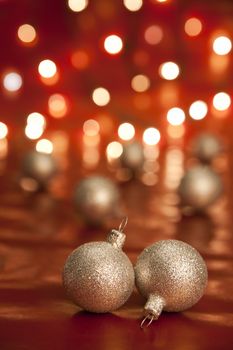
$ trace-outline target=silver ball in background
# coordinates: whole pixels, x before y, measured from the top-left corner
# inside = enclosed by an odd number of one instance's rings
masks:
[[[220,196],[223,191],[223,186],[222,181],[219,175],[213,170],[207,166],[195,166],[187,171],[181,180],[178,190],[181,200],[182,205],[189,206],[196,210],[203,210],[214,203]]]
[[[142,168],[144,161],[144,157],[143,148],[141,144],[135,141],[131,142],[129,142],[123,145],[123,151],[121,156],[120,159],[122,166],[131,170],[134,171],[140,170]]]
[[[135,273],[136,285],[140,293],[147,298],[147,302],[145,306],[145,321],[148,317],[151,321],[158,318],[162,311],[176,312],[185,310],[197,303],[202,296],[206,287],[208,275],[206,264],[198,251],[191,246],[184,242],[176,240],[162,240],[146,248],[138,257],[135,268]]]
[[[209,163],[213,161],[216,157],[220,155],[223,150],[223,145],[221,141],[214,135],[209,133],[204,133],[200,135],[193,141],[192,150],[193,155],[198,158],[201,162],[205,163]]]
[[[119,209],[120,198],[120,194],[118,188],[113,181],[105,177],[101,176],[91,176],[79,182],[75,191],[74,198],[74,202],[78,212],[83,218],[87,222],[94,225],[97,225],[102,223],[109,218],[115,215]]]
[[[113,230],[110,234],[107,242],[94,242],[83,244],[71,253],[65,264],[63,272],[63,283],[67,293],[74,303],[85,310],[99,313],[110,312],[116,310],[124,304],[130,296],[134,287],[134,270],[132,265],[125,253],[121,249],[125,239],[125,235],[121,231]]]
[[[49,180],[56,174],[58,170],[58,166],[57,163],[51,154],[48,154],[35,151],[33,151],[25,155],[22,164],[22,169],[23,175],[33,179],[37,181],[40,185],[46,185]]]

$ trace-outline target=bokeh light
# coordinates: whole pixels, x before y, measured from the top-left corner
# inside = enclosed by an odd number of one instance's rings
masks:
[[[25,130],[25,134],[29,139],[34,140],[39,139],[42,135],[44,131],[44,128],[38,125],[36,125],[29,123],[31,124],[27,124]]]
[[[118,135],[121,139],[126,141],[129,140],[133,139],[133,138],[135,134],[135,129],[133,125],[129,123],[126,122],[121,124],[118,129]]]
[[[71,56],[71,62],[74,67],[79,70],[83,70],[87,68],[89,64],[90,58],[89,60],[89,55],[83,50],[76,50]]]
[[[86,136],[91,136],[89,137],[95,136],[99,133],[100,129],[100,125],[99,124],[96,120],[92,119],[88,119],[90,120],[86,120],[83,125],[83,131]]]
[[[152,146],[158,144],[160,140],[161,136],[159,130],[153,127],[150,127],[145,130],[143,134],[143,140],[146,145],[148,145]]]
[[[164,79],[169,80],[173,80],[177,78],[180,72],[179,66],[176,63],[172,62],[166,62],[162,64],[161,64],[159,68],[159,75]]]
[[[27,124],[28,124],[36,128],[37,127],[42,128],[44,129],[46,125],[46,121],[45,117],[41,114],[37,112],[33,112],[29,114],[27,118]]]
[[[39,140],[36,144],[36,151],[39,152],[43,153],[50,154],[53,152],[53,144],[50,140],[46,139],[43,139]]]
[[[224,36],[220,36],[216,38],[213,43],[213,50],[216,54],[221,55],[226,55],[231,51],[232,47],[232,43],[230,39],[228,37]]]
[[[68,5],[71,10],[75,12],[80,12],[84,10],[88,5],[88,0],[68,0]]]
[[[148,77],[144,75],[140,74],[135,76],[134,76],[131,82],[131,86],[134,91],[139,92],[143,92],[148,90],[150,86],[150,81]]]
[[[95,89],[92,94],[92,98],[95,104],[99,106],[103,106],[107,105],[110,101],[110,95],[107,89],[106,89],[102,87],[99,87]]]
[[[172,125],[180,125],[184,123],[185,119],[185,115],[184,111],[180,108],[176,107],[172,107],[167,113],[167,121]]]
[[[192,37],[196,36],[200,34],[202,30],[202,24],[200,20],[197,18],[193,17],[191,18],[190,18],[185,22],[184,29],[187,35],[191,36]]]
[[[207,105],[204,101],[199,100],[192,103],[189,109],[189,114],[192,119],[196,120],[200,120],[204,118],[207,114],[208,110],[208,106]]]
[[[28,24],[22,24],[18,29],[17,33],[19,40],[25,44],[29,44],[34,42],[36,38],[36,31],[34,27],[32,25]]]
[[[6,90],[10,92],[15,92],[19,90],[22,86],[23,82],[21,75],[15,72],[10,72],[6,74],[5,75],[3,78],[3,85]]]
[[[107,37],[106,37],[104,41],[104,47],[106,51],[107,52],[112,55],[118,54],[122,49],[123,47],[123,42],[121,38],[119,36],[115,35],[111,35]]]
[[[110,161],[112,159],[116,159],[118,158],[122,155],[123,151],[123,147],[120,142],[114,141],[110,143],[109,143],[106,149],[106,153],[107,157]]]
[[[229,95],[227,93],[223,92],[220,92],[216,94],[213,99],[213,105],[216,110],[220,111],[224,111],[228,109],[230,107],[231,103],[231,99]]]
[[[66,100],[64,96],[60,94],[54,94],[50,96],[48,102],[48,107],[50,115],[54,117],[55,118],[61,118],[65,116],[67,112],[68,108]]]
[[[134,12],[140,10],[141,6],[142,8],[143,2],[142,0],[123,0],[124,6],[130,11]]]
[[[161,28],[157,25],[151,25],[153,26],[149,26],[145,31],[144,36],[146,42],[151,45],[156,45],[161,42],[161,41],[163,37],[163,32]]]
[[[8,128],[6,124],[2,122],[0,122],[0,139],[3,139],[7,136],[8,132]]]
[[[39,74],[44,78],[51,78],[56,75],[57,71],[57,69],[56,65],[52,60],[46,59],[39,63],[38,70]]]

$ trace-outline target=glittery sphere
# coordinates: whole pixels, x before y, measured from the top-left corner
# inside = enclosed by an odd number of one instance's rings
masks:
[[[194,305],[203,295],[207,282],[207,268],[203,259],[196,249],[184,242],[176,240],[162,240],[148,247],[139,256],[135,268],[136,285],[141,294],[148,299],[145,308],[145,314],[150,316],[153,319],[157,319],[162,311],[182,311],[187,309]]]
[[[31,151],[33,152],[28,153],[23,160],[22,166],[22,170],[25,176],[31,177],[39,183],[42,184],[46,184],[56,173],[58,169],[57,164],[54,158],[49,154],[42,153],[35,151]]]
[[[205,133],[207,134],[202,134],[197,138],[195,139],[193,143],[192,150],[193,154],[202,162],[205,163],[209,163],[223,151],[223,146],[220,140],[215,136],[211,134]]]
[[[197,210],[202,210],[215,202],[219,197],[223,191],[223,187],[221,179],[217,173],[210,168],[206,166],[195,166],[187,171],[181,181],[178,191],[180,195],[181,199],[183,205],[189,206]]]
[[[123,152],[121,156],[121,160],[122,166],[128,168],[133,171],[135,171],[139,169],[143,166],[144,158],[143,149],[141,144],[137,142],[128,142],[130,143],[126,143],[123,147]]]
[[[63,283],[69,297],[80,307],[88,311],[101,313],[113,311],[117,309],[125,303],[133,291],[134,285],[134,269],[129,259],[118,246],[108,242],[93,242],[82,245],[71,253],[65,264],[63,274]]]
[[[81,181],[76,188],[74,196],[74,200],[77,210],[86,221],[92,224],[100,224],[110,217],[114,215],[117,211],[119,206],[119,202],[120,196],[119,191],[116,185],[109,179],[104,177],[98,176],[92,176],[88,178]]]

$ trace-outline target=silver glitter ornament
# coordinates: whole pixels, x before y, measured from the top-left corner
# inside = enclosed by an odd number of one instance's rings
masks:
[[[148,326],[154,319],[158,319],[162,311],[176,312],[185,310],[196,304],[203,294],[207,283],[208,274],[206,265],[203,259],[196,249],[184,242],[176,240],[162,240],[146,248],[138,257],[135,268],[135,273],[136,285],[140,293],[147,298],[147,302],[144,308],[145,313],[145,317],[141,325],[148,319],[150,320]]]
[[[124,144],[122,154],[120,158],[122,166],[129,169],[133,171],[139,170],[143,166],[144,160],[143,148],[141,144],[135,141]]]
[[[120,193],[117,187],[112,180],[102,176],[91,176],[81,181],[76,188],[74,196],[74,200],[77,210],[86,221],[91,224],[96,225],[101,224],[116,213],[119,208]]]
[[[181,180],[178,190],[181,200],[182,204],[191,207],[196,210],[203,210],[215,202],[219,198],[222,193],[223,189],[223,185],[221,179],[217,173],[213,170],[207,166],[195,166],[187,171]]]
[[[71,253],[65,264],[63,272],[63,283],[68,295],[73,301],[76,304],[85,310],[98,313],[102,313],[114,311],[123,305],[131,295],[134,287],[134,269],[128,257],[123,253],[122,249],[125,239],[122,224],[118,230],[112,230],[109,235],[106,242],[94,242],[83,244]]]
[[[192,152],[201,162],[205,163],[209,163],[223,151],[223,146],[221,141],[214,135],[207,133],[203,133],[205,134],[202,134],[194,140],[192,147]]]
[[[25,156],[22,163],[22,171],[24,175],[31,178],[35,180],[41,185],[45,185],[56,173],[58,169],[57,163],[51,154],[47,154],[35,151],[32,151]]]

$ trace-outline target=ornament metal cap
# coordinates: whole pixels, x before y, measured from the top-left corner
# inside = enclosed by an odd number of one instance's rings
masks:
[[[144,312],[145,316],[141,323],[141,327],[142,329],[144,325],[147,319],[148,320],[149,320],[147,327],[154,321],[152,320],[157,320],[162,312],[165,305],[165,301],[164,298],[158,295],[152,294],[150,294],[148,299],[146,303],[144,308]]]
[[[123,219],[119,226],[118,230],[114,229],[111,230],[107,237],[107,242],[109,242],[113,247],[121,250],[125,242],[126,236],[123,232],[123,231],[126,226],[128,221],[128,217],[127,216],[123,218]]]

